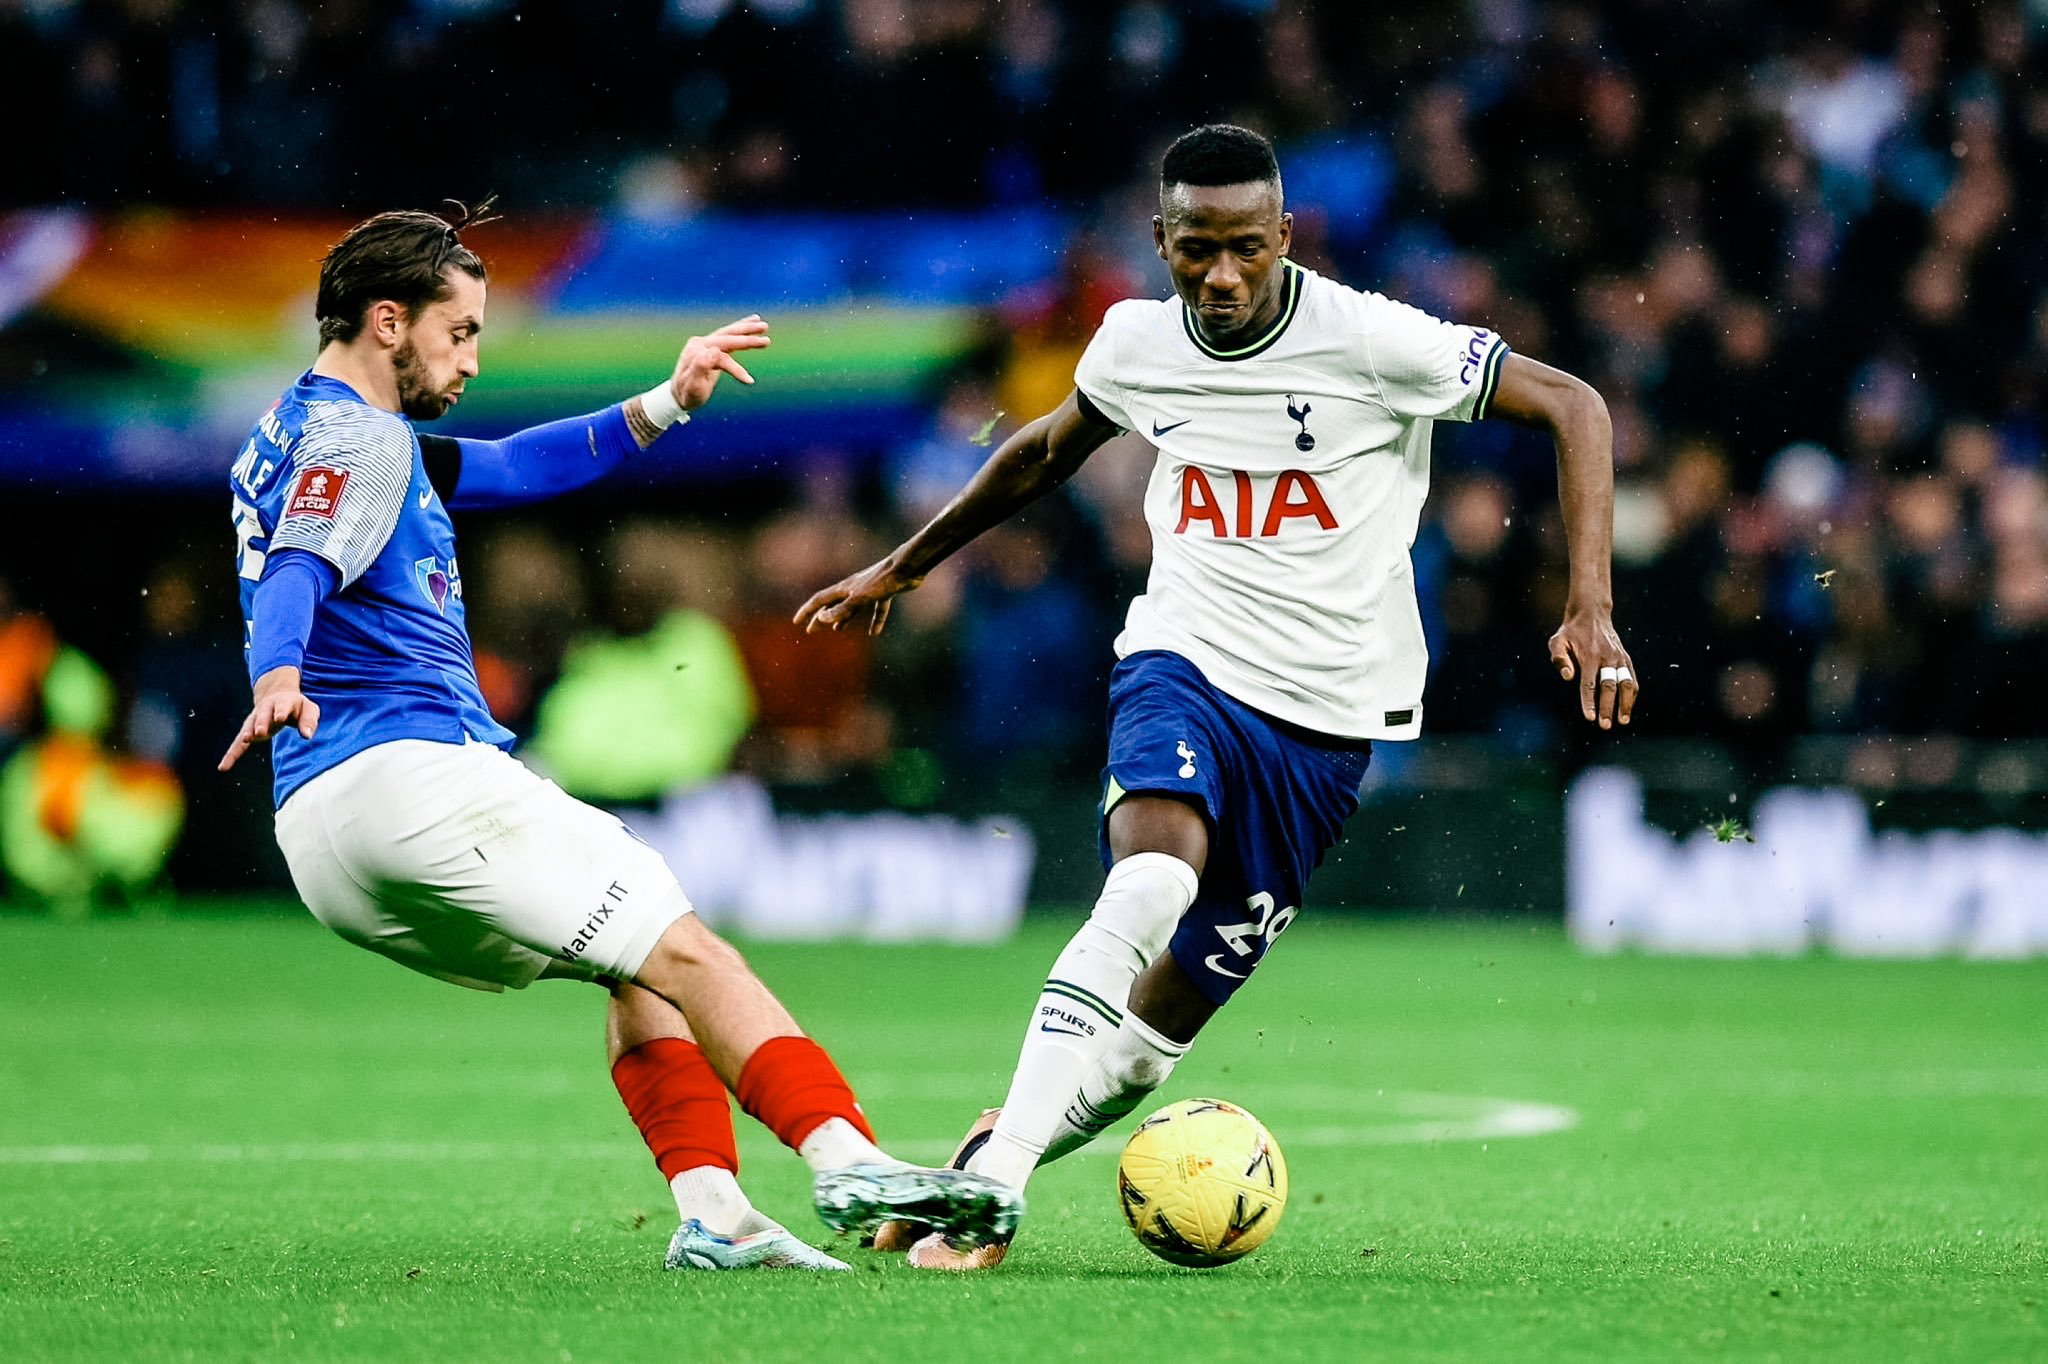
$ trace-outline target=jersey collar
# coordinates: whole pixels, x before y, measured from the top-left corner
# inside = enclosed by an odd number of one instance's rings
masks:
[[[308,396],[327,399],[344,398],[368,405],[367,401],[350,385],[342,380],[307,369],[299,378],[296,387],[306,392]]]
[[[1290,259],[1282,258],[1279,263],[1285,275],[1285,299],[1278,317],[1261,337],[1243,346],[1226,350],[1217,348],[1204,338],[1196,322],[1193,311],[1183,302],[1183,324],[1189,339],[1207,357],[1223,361],[1236,361],[1253,357],[1270,348],[1286,330],[1296,313],[1304,290],[1304,271]]]

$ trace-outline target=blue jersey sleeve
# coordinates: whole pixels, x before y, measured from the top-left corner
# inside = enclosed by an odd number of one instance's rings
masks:
[[[339,574],[325,559],[304,551],[291,550],[268,556],[263,576],[254,593],[249,643],[249,670],[251,681],[280,666],[303,667],[305,646],[319,605],[339,588]]]
[[[421,439],[429,470],[451,509],[489,508],[539,500],[583,487],[615,469],[638,449],[620,403],[595,413],[528,428],[498,440],[425,436]]]
[[[345,589],[370,568],[389,539],[401,513],[413,474],[415,445],[410,427],[395,415],[355,402],[310,402],[303,436],[293,455],[292,479],[269,548],[271,554],[287,549],[307,550],[333,565],[340,573],[340,586]]]

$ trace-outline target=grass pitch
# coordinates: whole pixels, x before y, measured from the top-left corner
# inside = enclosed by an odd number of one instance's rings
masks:
[[[1159,1097],[1222,1094],[1256,1111],[1287,1149],[1294,1198],[1272,1243],[1242,1264],[1205,1274],[1152,1260],[1125,1231],[1115,1207],[1110,1156],[1087,1153],[1040,1173],[1024,1238],[994,1275],[931,1277],[863,1251],[846,1276],[663,1274],[674,1209],[603,1073],[597,991],[564,983],[493,998],[445,987],[339,943],[302,917],[221,916],[75,926],[0,918],[0,1360],[457,1360],[1648,1359],[2041,1360],[2048,1347],[2048,963],[1703,962],[1578,956],[1555,929],[1304,918]],[[925,1159],[941,1158],[978,1107],[999,1099],[1027,1005],[1068,924],[1046,916],[1002,949],[757,945],[753,962],[843,1062],[888,1145]],[[801,1165],[742,1117],[743,1177],[757,1203],[821,1243]]]

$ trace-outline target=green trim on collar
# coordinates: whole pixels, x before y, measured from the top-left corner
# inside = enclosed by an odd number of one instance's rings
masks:
[[[1272,346],[1286,330],[1298,310],[1304,289],[1304,271],[1291,260],[1283,257],[1279,262],[1287,277],[1287,297],[1279,316],[1264,335],[1243,347],[1229,350],[1218,349],[1205,340],[1201,333],[1192,310],[1183,302],[1183,324],[1188,337],[1201,352],[1210,358],[1225,361],[1238,361],[1256,356]]]

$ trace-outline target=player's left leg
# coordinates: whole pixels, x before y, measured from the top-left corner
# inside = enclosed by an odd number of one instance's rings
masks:
[[[1039,1163],[1044,1165],[1080,1149],[1130,1113],[1163,1084],[1190,1049],[1195,1037],[1223,1004],[1205,993],[1171,951],[1161,954],[1134,985],[1125,1022],[1079,1085]]]
[[[573,798],[494,747],[395,740],[314,780],[280,814],[280,841],[292,829],[334,843],[338,876],[356,885],[393,887],[392,922],[333,919],[339,932],[444,978],[485,988],[522,987],[541,976],[632,982],[678,1011],[714,1075],[765,1125],[813,1167],[815,1209],[835,1230],[867,1229],[899,1209],[969,1234],[1007,1234],[1021,1214],[1021,1196],[981,1176],[909,1166],[880,1151],[843,1075],[732,948],[702,924],[664,859],[611,815]],[[361,762],[364,780],[333,786],[332,796],[288,821],[301,796],[346,777]]]
[[[691,1036],[684,1016],[665,1000],[636,986],[620,983],[613,987],[606,1025],[607,1052],[614,1082],[628,1111],[669,1184],[681,1218],[665,1262],[668,1269],[787,1268],[845,1270],[846,1264],[800,1241],[777,1222],[754,1209],[737,1181],[738,1161],[727,1089]]]
[[[827,1053],[807,1036],[736,951],[688,912],[673,920],[646,957],[629,973],[634,981],[680,1009],[713,1068],[746,1110],[807,1162],[814,1172],[814,1207],[826,1224],[841,1232],[864,1232],[895,1216],[921,1220],[971,1239],[1008,1238],[1023,1213],[1022,1194],[992,1179],[962,1171],[929,1169],[903,1163],[879,1149],[853,1092]]]
[[[1218,846],[1202,897],[1180,921],[1165,951],[1134,984],[1124,1023],[1083,1080],[1044,1153],[1042,1164],[1081,1148],[1131,1112],[1166,1080],[1204,1026],[1246,981],[1297,914],[1310,877],[1355,807],[1369,749],[1324,747],[1280,729],[1258,737],[1259,761],[1245,767],[1258,775],[1234,803],[1236,817],[1217,835]]]
[[[1035,1164],[1042,1166],[1080,1149],[1130,1112],[1163,1083],[1190,1048],[1194,1037],[1221,1006],[1204,994],[1169,951],[1162,954],[1134,981],[1122,1022],[1082,1078]],[[921,1230],[907,1241],[900,1233],[886,1247],[878,1236],[877,1249],[908,1249],[908,1262],[917,1269],[963,1272],[994,1268],[1007,1256],[1008,1242],[974,1243]],[[991,1109],[971,1130],[955,1163],[975,1168],[972,1157],[985,1147],[1001,1114]]]

